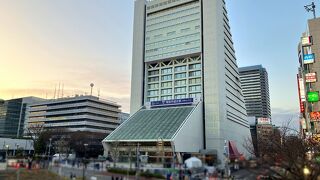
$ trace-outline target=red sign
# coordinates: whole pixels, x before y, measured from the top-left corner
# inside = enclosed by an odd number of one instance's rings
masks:
[[[312,122],[316,121],[320,121],[320,112],[310,112],[310,119]]]
[[[303,89],[304,86],[301,86],[301,84],[300,80],[301,78],[300,79],[297,73],[297,77],[298,89],[299,98],[300,108],[300,113],[304,113],[305,111],[304,104],[301,96],[303,95],[301,94],[305,92],[303,91],[302,93],[301,88],[302,87]]]
[[[308,73],[305,75],[306,81],[307,82],[311,82],[309,83],[316,82],[317,81],[316,74],[317,73]]]

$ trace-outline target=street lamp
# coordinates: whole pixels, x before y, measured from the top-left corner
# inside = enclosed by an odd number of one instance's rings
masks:
[[[6,149],[6,159],[8,159],[8,155],[9,145],[5,145]]]
[[[311,174],[310,170],[305,166],[303,169],[303,172],[305,176],[307,176]]]
[[[84,145],[85,154],[84,152],[83,163],[83,180],[85,180],[85,172],[86,164],[85,160],[86,156],[86,149],[88,145],[86,142]]]

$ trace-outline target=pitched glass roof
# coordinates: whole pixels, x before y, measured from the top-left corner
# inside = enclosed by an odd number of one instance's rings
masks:
[[[124,141],[128,140],[132,141],[137,140],[137,141],[146,140],[158,140],[159,138],[166,139],[172,139],[174,134],[185,120],[190,113],[194,107],[188,107],[165,108],[157,109],[141,109],[126,121],[111,134],[106,137],[104,141]]]

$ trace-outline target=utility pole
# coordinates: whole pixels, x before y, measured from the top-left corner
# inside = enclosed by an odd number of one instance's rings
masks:
[[[310,3],[312,4],[306,5],[304,6],[307,12],[313,11],[311,12],[313,12],[314,19],[316,19],[316,6],[314,2]]]

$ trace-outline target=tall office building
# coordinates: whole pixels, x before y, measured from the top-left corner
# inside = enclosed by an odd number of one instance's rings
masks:
[[[243,67],[239,68],[240,77],[243,95],[244,96],[245,104],[247,111],[247,115],[250,116],[248,117],[253,116],[257,118],[271,118],[270,99],[269,95],[268,74],[265,68],[262,67],[262,65],[255,65],[257,66],[253,66]]]
[[[119,115],[121,111],[119,108],[122,107],[114,102],[103,100],[93,96],[75,96],[75,97],[47,100],[31,104],[28,111],[28,125],[38,124],[42,124],[44,128],[50,129],[54,129],[62,128],[72,132],[80,131],[84,131],[98,133],[102,133],[106,135],[111,133],[120,123]]]
[[[299,61],[300,65],[297,77],[298,79],[298,84],[300,105],[301,119],[300,118],[301,126],[301,130],[303,130],[304,134],[308,136],[315,135],[320,133],[320,105],[319,98],[320,82],[318,78],[320,70],[320,63],[319,59],[320,55],[320,17],[315,19],[310,19],[308,22],[308,28],[304,34],[303,32],[301,39],[299,43],[298,48]]]
[[[0,137],[8,137],[15,138],[23,136],[26,119],[27,106],[31,103],[36,102],[43,100],[43,99],[35,97],[23,97],[25,98],[21,98],[6,100],[0,100]]]
[[[170,151],[178,154],[198,153],[216,156],[215,160],[219,159],[224,163],[224,147],[229,140],[232,149],[236,143],[240,151],[245,152],[242,148],[243,141],[249,134],[249,127],[246,117],[246,111],[242,95],[240,82],[226,7],[225,0],[135,0],[135,5],[132,70],[131,95],[131,117],[104,140],[106,149],[111,148],[110,144],[115,141],[140,143],[144,148],[143,153],[157,155],[156,148],[148,148],[152,145],[156,146],[160,144],[164,145],[165,155],[170,156]]]

